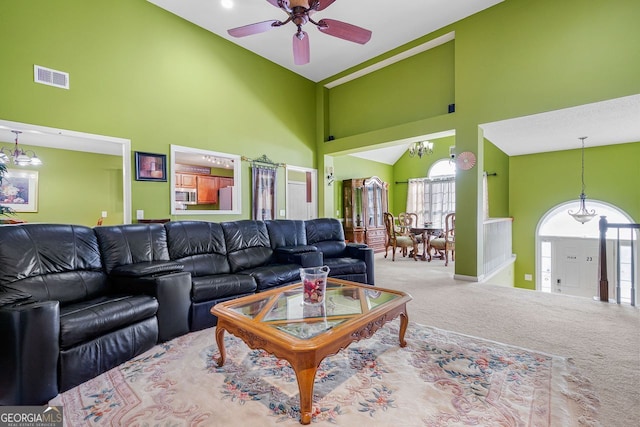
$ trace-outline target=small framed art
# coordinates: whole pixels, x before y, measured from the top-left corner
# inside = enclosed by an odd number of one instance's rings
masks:
[[[9,170],[3,178],[0,188],[0,204],[11,209],[16,212],[38,212],[38,171],[16,170]]]
[[[167,181],[166,155],[142,152],[135,151],[135,170],[136,174],[135,179],[139,181],[158,181],[162,182]]]

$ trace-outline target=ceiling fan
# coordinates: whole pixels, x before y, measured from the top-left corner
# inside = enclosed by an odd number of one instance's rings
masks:
[[[236,37],[242,37],[263,32],[293,22],[297,27],[297,31],[293,37],[293,53],[295,65],[304,65],[310,61],[310,52],[308,35],[301,27],[308,22],[317,26],[318,30],[326,34],[346,40],[361,44],[365,44],[370,40],[372,32],[357,26],[333,19],[322,19],[316,22],[310,17],[313,13],[324,10],[336,0],[266,0],[271,4],[285,11],[289,16],[285,21],[273,20],[256,23],[228,30],[229,35]]]

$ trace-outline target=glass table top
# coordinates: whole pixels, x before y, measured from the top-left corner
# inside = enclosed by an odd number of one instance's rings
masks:
[[[248,318],[277,329],[299,339],[309,339],[329,330],[353,318],[369,312],[377,307],[401,297],[401,294],[382,290],[367,286],[356,286],[343,283],[332,282],[329,278],[326,290],[324,303],[320,305],[311,305],[303,304],[303,284],[285,288],[282,292],[266,294],[264,298],[251,301],[228,305],[229,309]]]

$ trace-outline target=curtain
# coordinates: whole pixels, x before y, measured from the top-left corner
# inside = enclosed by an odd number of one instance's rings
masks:
[[[276,174],[277,170],[274,168],[259,166],[255,164],[252,167],[252,193],[253,197],[252,210],[253,219],[258,220],[268,220],[275,219],[276,195]]]
[[[433,179],[425,178],[409,179],[408,185],[407,212],[416,212],[418,219],[418,224],[423,224],[426,222],[431,222],[434,228],[444,228],[444,221],[445,217],[448,213],[455,212],[455,177],[450,177],[441,179]]]

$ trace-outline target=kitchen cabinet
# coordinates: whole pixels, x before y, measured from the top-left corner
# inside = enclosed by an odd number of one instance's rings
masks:
[[[349,241],[357,243],[365,243],[376,252],[380,252],[384,250],[386,238],[386,232],[383,220],[383,213],[388,211],[388,184],[375,176],[369,178],[349,179],[343,181],[343,210],[345,237]]]
[[[175,188],[197,188],[196,175],[188,174],[176,173],[175,175],[176,181]]]
[[[218,199],[219,177],[210,176],[206,175],[196,175],[197,195],[197,204],[218,204]]]
[[[231,177],[221,177],[223,176],[217,178],[219,178],[219,187],[220,189],[234,185],[234,179]]]

